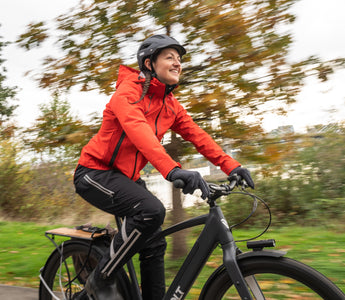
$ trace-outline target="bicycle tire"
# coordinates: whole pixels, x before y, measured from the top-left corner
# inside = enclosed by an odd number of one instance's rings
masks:
[[[78,293],[85,293],[83,290],[86,280],[101,258],[103,251],[100,247],[93,245],[90,252],[89,242],[87,242],[76,240],[69,240],[60,245],[59,248],[63,254],[62,258],[59,249],[54,250],[48,259],[42,271],[41,275],[45,283],[45,285],[41,279],[39,289],[39,300],[66,299],[74,299]],[[117,280],[118,286],[125,299],[131,299],[128,278],[123,269],[118,273]],[[47,285],[57,298],[54,298],[48,290],[46,286]],[[74,280],[69,284],[68,284],[73,278]],[[88,298],[85,294],[85,299],[89,299]]]
[[[284,257],[274,258],[276,257],[254,257],[241,260],[238,263],[243,275],[245,279],[253,278],[253,274],[258,283],[264,296],[254,296],[252,292],[253,299],[263,299],[267,300],[274,299],[302,299],[306,300],[313,299],[344,300],[345,296],[339,288],[323,275],[314,269],[300,262]],[[240,298],[225,268],[223,266],[211,280],[210,276],[210,282],[206,283],[199,299],[205,300],[236,299]]]

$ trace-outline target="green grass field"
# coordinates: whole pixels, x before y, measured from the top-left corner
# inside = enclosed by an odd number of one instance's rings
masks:
[[[312,227],[303,227],[292,226],[283,228],[273,228],[263,236],[264,239],[275,238],[277,243],[277,249],[289,251],[287,256],[303,262],[315,268],[335,282],[345,292],[345,231],[343,225],[341,229],[334,226],[330,228]],[[46,230],[61,226],[45,226],[32,223],[8,222],[0,222],[0,253],[0,284],[4,284],[31,287],[38,287],[39,283],[38,277],[40,268],[43,266],[49,254],[54,248],[50,241],[43,235]],[[209,274],[215,270],[222,262],[222,256],[219,248],[217,248],[199,277],[190,293],[190,299],[194,299],[192,295],[197,295],[200,291]],[[166,260],[167,285],[169,283],[173,275],[178,268],[182,260],[173,260],[169,259],[169,247]],[[234,230],[234,235],[236,239],[241,239],[253,236],[257,233],[252,230],[244,229],[239,230]],[[189,234],[189,245],[193,243],[196,233]],[[241,250],[245,250],[245,243],[240,243]]]

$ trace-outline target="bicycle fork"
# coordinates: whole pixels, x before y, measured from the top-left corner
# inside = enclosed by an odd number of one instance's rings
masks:
[[[230,277],[242,300],[251,300],[253,299],[248,289],[246,281],[242,275],[242,274],[237,263],[236,254],[237,247],[236,245],[228,224],[224,217],[222,212],[219,207],[215,206],[214,209],[216,209],[216,214],[218,221],[219,230],[218,231],[218,238],[220,242],[221,246],[223,250],[223,263]],[[254,277],[252,283],[256,281]],[[259,288],[257,284],[256,283],[256,288]]]
[[[223,245],[222,244],[223,252],[223,263],[232,281],[240,296],[242,300],[251,300],[253,299],[250,294],[249,289],[248,291],[246,280],[244,279],[237,263],[236,256],[236,246],[234,242],[235,241],[232,241],[227,244]]]

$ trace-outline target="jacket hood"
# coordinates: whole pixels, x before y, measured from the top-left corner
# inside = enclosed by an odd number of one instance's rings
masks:
[[[118,78],[116,83],[116,87],[117,89],[124,80],[128,80],[132,81],[136,83],[143,83],[145,82],[145,78],[142,72],[140,71],[127,66],[121,65],[120,65],[119,69]],[[157,78],[153,77],[151,80],[151,86],[155,88],[158,88],[167,94],[168,94],[174,90],[177,86],[177,85],[170,86],[163,83],[158,80]]]
[[[120,65],[118,74],[118,78],[116,84],[116,88],[120,87],[119,86],[123,81],[128,79],[139,83],[140,82],[145,82],[145,79],[146,78],[138,76],[140,75],[140,71],[137,70],[129,67],[128,66]]]

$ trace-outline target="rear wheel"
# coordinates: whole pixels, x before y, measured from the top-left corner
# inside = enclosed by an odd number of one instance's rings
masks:
[[[253,298],[257,300],[282,299],[301,299],[305,300],[314,299],[340,300],[344,300],[345,296],[336,285],[324,276],[315,270],[301,263],[285,257],[273,258],[275,257],[256,257],[238,261],[239,266],[250,290]],[[207,300],[234,299],[241,299],[224,267],[210,283],[205,285],[205,289],[200,296],[200,299]]]
[[[54,250],[48,259],[41,274],[41,279],[39,291],[39,300],[64,299],[76,299],[89,299],[84,290],[84,285],[89,275],[96,266],[98,262],[102,257],[102,249],[94,245],[90,248],[90,244],[87,242],[70,240],[60,245],[59,248]],[[123,269],[119,273],[117,278],[118,286],[124,296],[125,299],[130,299],[131,297],[125,294],[129,292],[128,285],[128,279]]]

